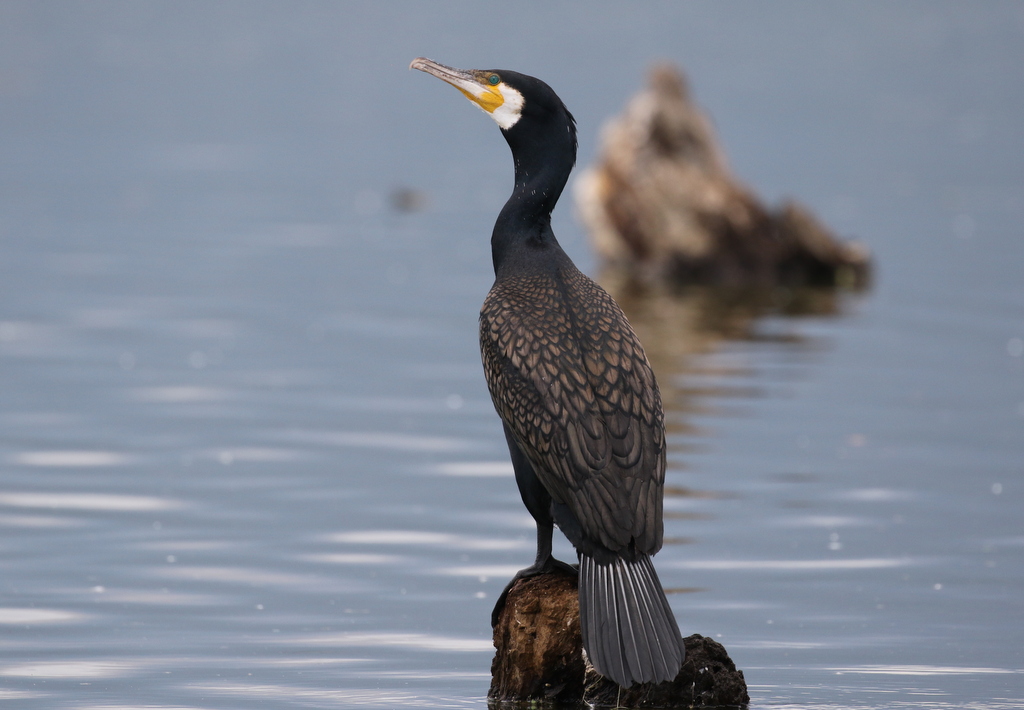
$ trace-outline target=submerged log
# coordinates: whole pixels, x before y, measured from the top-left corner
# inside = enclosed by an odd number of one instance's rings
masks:
[[[864,246],[840,241],[806,209],[793,201],[773,210],[765,206],[731,175],[709,120],[691,100],[683,75],[672,65],[658,65],[652,70],[648,86],[631,101],[623,114],[604,128],[601,153],[596,165],[583,172],[574,189],[578,211],[605,266],[625,271],[638,282],[666,282],[738,286],[808,285],[858,287],[867,283],[870,272],[870,257]]]
[[[546,702],[566,706],[583,705],[610,707],[691,708],[747,705],[749,699],[743,673],[737,669],[721,644],[696,634],[685,638],[686,658],[678,676],[672,682],[641,684],[625,689],[596,673],[585,660],[579,623],[578,595],[576,578],[564,572],[554,572],[517,581],[509,593],[494,630],[495,657],[492,663],[492,680],[488,698],[492,705]]]

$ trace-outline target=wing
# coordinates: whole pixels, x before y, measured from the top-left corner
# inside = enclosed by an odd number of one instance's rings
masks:
[[[586,538],[615,552],[627,547],[632,539],[639,550],[653,554],[661,547],[665,449],[662,405],[653,373],[636,336],[618,305],[602,288],[573,267],[562,267],[557,273],[505,279],[494,285],[481,310],[480,333],[484,369],[494,405],[553,498],[569,507]]]

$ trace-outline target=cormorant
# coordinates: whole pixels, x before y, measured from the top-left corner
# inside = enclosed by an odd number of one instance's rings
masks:
[[[497,122],[515,158],[515,187],[494,225],[491,243],[495,280],[480,313],[480,346],[489,391],[503,425],[522,499],[538,525],[536,563],[516,574],[516,579],[561,568],[578,571],[552,556],[552,526],[556,523],[578,552],[580,616],[584,649],[595,670],[623,686],[675,679],[684,658],[684,643],[650,557],[663,546],[662,506],[666,454],[662,404],[655,378],[639,341],[618,305],[605,290],[579,271],[559,245],[551,229],[550,217],[576,160],[576,122],[559,97],[545,82],[510,70],[458,70],[419,57],[409,65],[452,84]],[[491,617],[493,626],[503,605],[504,593]]]

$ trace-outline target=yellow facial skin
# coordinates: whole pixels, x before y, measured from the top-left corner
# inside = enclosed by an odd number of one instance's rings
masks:
[[[489,77],[498,75],[480,72],[484,77],[477,77],[477,86],[480,93],[472,93],[461,86],[455,85],[466,97],[478,105],[488,113],[492,113],[504,104],[505,99],[500,90],[501,85],[500,81],[497,85],[491,85],[489,81]]]

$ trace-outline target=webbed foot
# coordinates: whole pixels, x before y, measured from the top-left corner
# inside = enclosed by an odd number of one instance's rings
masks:
[[[499,616],[506,603],[507,597],[512,587],[518,580],[543,574],[559,571],[567,573],[573,576],[578,576],[578,565],[571,565],[556,559],[552,556],[548,556],[543,562],[538,562],[517,572],[501,593],[492,611],[491,620],[492,629],[497,626]]]

